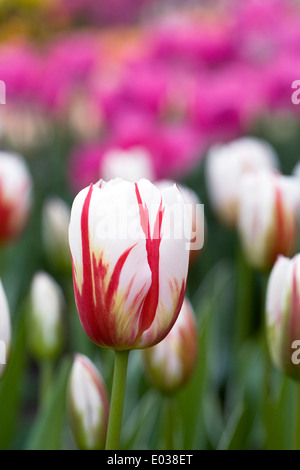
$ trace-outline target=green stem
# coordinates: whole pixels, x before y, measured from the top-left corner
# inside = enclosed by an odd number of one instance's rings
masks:
[[[295,450],[300,450],[300,384],[297,382],[295,382],[296,389],[295,398],[296,402],[295,403],[295,425],[294,442],[294,446]]]
[[[249,265],[246,260],[242,249],[238,243],[236,258],[237,266],[237,279],[236,302],[236,319],[235,342],[236,348],[239,349],[245,340],[247,340],[251,332],[253,325],[253,299],[254,291],[253,293],[254,274],[253,270]]]
[[[169,396],[168,396],[166,397],[165,398],[165,427],[164,431],[165,445],[165,450],[173,450],[175,449],[174,440],[175,422],[174,421],[175,417],[175,413],[173,397]]]
[[[53,374],[53,361],[48,359],[49,360],[42,360],[40,363],[40,391],[39,400],[40,406],[42,406],[46,400],[49,392],[49,388],[51,387],[51,383]]]
[[[258,336],[262,339],[263,345],[265,342],[266,354],[268,350],[266,343],[267,334],[266,327],[266,305],[267,289],[269,277],[269,271],[264,272],[260,272],[258,280],[259,282],[259,291],[258,289],[259,302],[258,307],[260,307],[259,318],[258,332]]]
[[[3,278],[3,274],[5,271],[4,267],[5,265],[5,250],[3,245],[1,243],[0,246],[0,280],[3,282],[2,276]]]
[[[120,438],[123,410],[126,383],[127,369],[129,351],[115,351],[115,359],[113,381],[109,419],[105,450],[118,450]]]

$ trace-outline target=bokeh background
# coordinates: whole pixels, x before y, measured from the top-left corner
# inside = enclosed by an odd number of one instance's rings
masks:
[[[210,146],[246,136],[254,136],[267,140],[278,153],[282,172],[290,176],[300,157],[300,106],[292,103],[292,83],[300,78],[300,3],[295,0],[200,1],[113,0],[105,2],[90,0],[0,0],[0,78],[6,85],[6,104],[0,104],[0,150],[19,153],[27,162],[33,181],[33,205],[30,220],[21,238],[2,245],[0,253],[0,273],[10,306],[13,329],[12,358],[6,375],[0,384],[0,449],[76,448],[66,417],[65,390],[68,365],[73,352],[82,352],[95,361],[110,390],[112,367],[112,351],[100,351],[85,338],[78,321],[69,266],[60,266],[49,253],[43,230],[44,206],[49,197],[60,197],[70,207],[78,191],[103,177],[105,156],[112,149],[132,150],[137,148],[148,154],[153,180],[170,179],[189,187],[195,191],[204,205],[207,230],[203,249],[190,269],[187,292],[195,310],[199,334],[199,358],[191,381],[173,396],[177,449],[237,449],[292,448],[297,390],[295,384],[272,368],[262,333],[265,273],[253,272],[251,327],[249,337],[237,348],[234,341],[238,281],[237,254],[239,243],[235,230],[224,227],[217,219],[210,205],[205,177],[205,159]],[[44,409],[39,406],[40,363],[28,352],[24,308],[33,276],[39,270],[49,272],[63,289],[67,305],[64,347],[56,359],[53,391]],[[135,350],[130,357],[122,442],[122,449],[144,449],[163,448],[167,424],[164,411],[166,398],[150,386],[144,373],[139,352]]]

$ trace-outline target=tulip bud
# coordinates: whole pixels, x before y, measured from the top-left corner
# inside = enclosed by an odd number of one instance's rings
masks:
[[[181,311],[175,324],[167,336],[158,344],[153,347],[143,350],[143,356],[147,374],[152,384],[159,390],[165,393],[173,392],[183,386],[189,379],[195,367],[197,356],[197,331],[194,311],[189,301],[185,298]]]
[[[298,162],[295,166],[293,170],[292,175],[296,177],[296,178],[300,178],[300,162]]]
[[[0,379],[4,375],[7,365],[9,358],[10,349],[11,343],[11,328],[10,315],[9,308],[7,300],[3,287],[1,280],[0,283]]]
[[[96,139],[101,131],[103,124],[103,118],[95,101],[93,93],[85,87],[84,92],[76,88],[70,99],[67,109],[67,116],[66,116],[68,127],[73,135],[80,141],[91,141]]]
[[[85,356],[80,354],[76,354],[71,370],[68,383],[68,392],[67,399],[69,420],[72,432],[77,445],[80,450],[100,450],[104,449],[108,422],[109,410],[109,403],[105,387],[101,376],[93,363]]]
[[[259,139],[248,137],[243,137],[226,144],[213,146],[209,151],[206,158],[206,175],[207,187],[212,206],[219,218],[225,225],[233,227],[237,224],[238,210],[239,186],[242,175],[264,171],[277,172],[278,166],[278,158],[273,148],[266,142]]]
[[[248,175],[243,178],[240,188],[239,213],[238,227],[242,245],[249,263],[257,269],[266,270],[272,267],[278,255],[292,256],[295,253],[298,233],[297,228],[300,198],[300,190],[298,182],[295,178],[267,173],[261,173],[254,175]]]
[[[31,286],[29,298],[28,327],[28,344],[33,356],[39,360],[52,359],[56,358],[63,346],[63,313],[65,306],[65,302],[61,288],[53,278],[48,274],[44,272],[37,272],[34,277]]]
[[[4,112],[2,114],[3,122],[2,126],[4,139],[8,144],[10,148],[21,151],[25,150],[28,152],[36,149],[44,143],[51,131],[50,122],[45,112],[42,112],[38,107],[30,106],[30,102],[23,103],[19,100],[15,100],[14,104],[10,99],[9,106],[5,106]]]
[[[140,179],[145,178],[151,181],[154,179],[154,171],[152,163],[151,156],[147,150],[141,147],[133,147],[127,150],[117,149],[113,149],[109,150],[105,153],[101,162],[101,167],[100,171],[102,179],[107,180],[120,177],[128,181],[134,182]]]
[[[300,377],[299,353],[300,339],[300,255],[298,254],[291,259],[280,256],[274,265],[269,278],[266,297],[266,322],[268,343],[270,354],[275,366],[283,372],[294,377]]]
[[[175,185],[161,191],[147,180],[141,180],[137,183],[131,183],[117,178],[106,183],[102,181],[83,190],[77,195],[72,206],[69,233],[69,239],[73,265],[73,278],[76,303],[82,325],[89,338],[100,346],[120,350],[138,349],[154,345],[163,339],[173,326],[181,308],[185,293],[189,258],[189,247],[191,228],[184,201],[179,190]]]
[[[43,211],[42,226],[42,234],[47,254],[50,261],[54,266],[64,271],[71,270],[71,259],[69,251],[68,233],[68,229],[70,218],[70,209],[65,201],[58,197],[54,197],[48,199],[45,203]]]
[[[0,242],[5,243],[15,239],[21,235],[27,222],[31,208],[31,191],[32,183],[31,178],[24,160],[19,155],[5,152],[0,152]]]

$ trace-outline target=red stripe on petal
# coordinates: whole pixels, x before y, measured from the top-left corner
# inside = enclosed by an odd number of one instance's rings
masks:
[[[272,266],[280,254],[287,256],[291,254],[293,246],[295,241],[296,233],[296,227],[295,220],[293,220],[293,215],[288,212],[292,209],[285,207],[283,200],[282,190],[277,186],[275,188],[275,232],[273,236],[274,243],[270,255],[270,262]]]
[[[107,266],[104,266],[101,258],[97,264],[94,256],[91,256],[89,232],[89,211],[93,187],[91,184],[83,205],[81,217],[81,228],[82,256],[83,276],[81,294],[74,281],[74,286],[76,303],[81,323],[84,330],[91,340],[98,344],[103,340],[103,336],[107,335],[109,331],[102,327],[103,321],[103,315],[105,314],[104,305],[105,304],[103,287],[103,281],[107,272]],[[103,297],[99,298],[99,287]],[[73,279],[75,273],[73,267]]]
[[[89,210],[92,193],[93,189],[93,185],[91,184],[86,198],[83,206],[81,218],[81,226],[82,248],[82,252],[83,274],[83,282],[84,290],[88,295],[92,303],[93,295],[92,271],[90,250],[89,229],[88,225],[89,221]]]
[[[275,246],[274,261],[278,254],[284,254],[285,250],[284,251],[285,237],[285,225],[284,208],[282,198],[282,194],[279,188],[277,186],[275,189],[275,206],[276,220],[276,224],[277,232],[275,238]]]
[[[143,204],[137,183],[135,183],[135,188],[137,200],[139,205],[140,219],[141,226],[146,238],[146,247],[148,264],[152,275],[151,285],[147,295],[141,312],[139,328],[141,334],[150,327],[155,317],[156,312],[159,300],[159,253],[161,238],[161,228],[163,215],[162,204],[162,200],[161,202],[156,217],[154,227],[153,240],[150,235],[150,229],[149,212],[147,206]]]
[[[181,286],[180,292],[177,303],[175,309],[173,319],[173,321],[170,327],[170,331],[174,324],[177,319],[182,307],[184,301],[186,288],[186,284],[185,280],[183,280]]]
[[[136,245],[134,245],[130,247],[121,255],[116,264],[112,275],[110,281],[107,292],[106,299],[106,304],[108,308],[111,308],[112,303],[115,295],[118,289],[121,272],[123,268],[125,262],[128,257],[129,254],[134,247]]]
[[[137,183],[135,183],[135,187],[136,195],[139,207],[140,221],[142,229],[145,235],[146,240],[148,240],[150,236],[150,229],[149,214],[147,206],[144,205],[141,198]]]
[[[108,287],[105,283],[107,280],[107,267],[104,266],[101,257],[98,263],[94,257],[93,266],[93,270],[95,290],[95,319],[97,322],[96,330],[97,334],[95,342],[100,345],[118,349],[128,348],[133,344],[136,338],[136,328],[125,328],[126,320],[124,315],[124,330],[122,330],[122,324],[118,324],[123,316],[117,315],[118,311],[122,306],[114,304],[121,297],[123,303],[123,308],[125,308],[125,303],[128,297],[133,284],[133,278],[129,283],[127,287],[121,292],[119,283],[122,270],[129,255],[134,246],[132,246],[125,251],[119,258],[111,275]],[[137,300],[140,299],[144,287],[137,295]],[[136,305],[131,303],[130,308]],[[123,314],[126,315],[126,311],[124,310]]]
[[[115,322],[110,310],[106,306],[106,293],[105,280],[108,273],[108,265],[104,264],[102,255],[97,262],[96,256],[93,256],[93,273],[94,289],[95,301],[93,306],[94,324],[94,329],[95,339],[98,344],[104,343],[108,345],[112,344],[113,340],[113,334],[115,327]]]
[[[23,184],[22,187],[17,189],[17,193],[14,198],[14,199],[10,201],[5,198],[4,191],[2,187],[3,183],[0,180],[0,240],[6,242],[14,239],[21,235],[25,225],[28,218],[28,214],[26,212],[26,208],[22,207],[24,199],[29,189],[28,183]]]
[[[91,184],[83,205],[81,217],[81,230],[82,252],[83,279],[82,284],[82,290],[81,295],[77,289],[76,296],[76,302],[81,322],[86,334],[94,341],[98,340],[96,332],[98,329],[98,325],[97,316],[95,310],[93,281],[94,259],[92,263],[90,248],[89,229],[89,211],[92,193],[93,189],[93,185]]]
[[[6,205],[1,202],[0,205],[0,240],[5,241],[12,239],[14,234],[11,228],[11,216],[14,210],[15,209],[11,206]]]
[[[153,339],[147,346],[152,346],[158,343],[164,339],[169,333],[172,329],[177,319],[182,307],[185,296],[186,287],[186,283],[185,280],[182,281],[181,288],[178,284],[177,280],[171,285],[176,286],[178,286],[177,295],[177,301],[174,309],[172,321],[171,322],[167,329],[162,331],[161,334],[154,338]]]

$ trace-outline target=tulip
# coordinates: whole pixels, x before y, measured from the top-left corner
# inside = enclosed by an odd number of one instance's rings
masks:
[[[23,232],[27,222],[31,208],[31,196],[32,180],[26,164],[22,157],[16,154],[4,152],[0,152],[0,242],[5,243],[15,239],[20,236]]]
[[[98,345],[115,350],[115,362],[111,401],[111,407],[105,449],[116,450],[119,445],[129,350],[144,348],[157,344],[169,333],[179,314],[185,295],[189,257],[191,225],[184,201],[179,190],[175,185],[161,191],[150,182],[143,179],[135,183],[116,178],[106,183],[100,179],[97,185],[91,185],[80,192],[73,201],[69,231],[69,238],[73,267],[73,280],[76,304],[83,328],[89,338]]]
[[[102,130],[102,119],[95,101],[93,91],[87,90],[85,85],[84,91],[76,89],[76,86],[67,109],[67,116],[68,126],[72,135],[76,136],[79,141],[91,141],[97,138]]]
[[[240,235],[242,246],[248,261],[254,268],[262,270],[267,270],[271,268],[279,255],[291,256],[296,252],[298,229],[297,231],[300,197],[300,190],[298,182],[295,178],[278,175],[272,175],[269,173],[262,173],[254,175],[248,175],[243,178],[240,187],[238,230]]]
[[[67,399],[69,420],[72,432],[77,445],[80,450],[100,450],[104,449],[107,429],[109,410],[109,403],[105,386],[101,375],[95,366],[89,358],[81,354],[76,354],[72,366],[68,382],[68,390]]]
[[[279,370],[295,378],[300,378],[299,354],[300,336],[300,253],[290,259],[280,255],[272,269],[268,282],[266,300],[266,321],[268,345],[272,361]]]
[[[0,282],[0,379],[2,378],[5,372],[7,365],[9,357],[11,342],[11,327],[9,307],[7,299],[3,287],[1,280]]]
[[[190,378],[195,367],[197,356],[197,332],[195,316],[191,303],[185,298],[181,311],[175,324],[172,329],[163,341],[153,347],[143,350],[143,357],[147,374],[153,386],[164,393],[171,393],[177,390],[185,384]]]
[[[51,134],[50,122],[45,112],[41,110],[38,106],[34,107],[29,101],[25,104],[19,100],[14,100],[17,102],[9,104],[5,109],[2,116],[3,121],[2,125],[4,138],[10,148],[22,151],[31,152],[42,146]]]
[[[30,350],[34,357],[41,361],[46,360],[51,360],[57,357],[62,350],[63,342],[63,314],[65,307],[65,300],[61,289],[52,276],[45,272],[37,272],[34,277],[31,284],[29,299],[28,326],[28,343]]]
[[[133,147],[127,150],[115,149],[108,150],[104,155],[101,164],[101,170],[100,168],[101,177],[105,180],[109,180],[118,177],[134,182],[142,178],[146,178],[150,181],[154,179],[154,171],[152,167],[152,161],[150,153],[145,149],[141,147]]]
[[[83,328],[91,340],[100,346],[120,350],[138,349],[151,346],[162,340],[173,326],[181,308],[185,293],[189,255],[189,247],[190,225],[184,202],[179,189],[175,186],[159,191],[153,184],[146,180],[141,180],[137,183],[130,183],[117,178],[107,183],[102,181],[83,190],[77,195],[72,206],[69,230],[69,237],[73,268],[73,279],[76,303]]]
[[[222,223],[231,227],[235,227],[237,222],[238,214],[239,186],[242,176],[249,173],[256,173],[263,171],[277,172],[278,166],[278,158],[275,151],[268,142],[251,137],[243,137],[222,145],[214,145],[208,152],[206,160],[206,178],[208,191],[212,206]]]
[[[47,199],[43,207],[42,220],[42,234],[46,252],[51,263],[56,267],[62,270],[71,270],[71,259],[69,253],[68,230],[70,215],[70,209],[67,203],[62,199],[58,197],[52,197]]]

